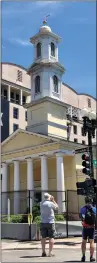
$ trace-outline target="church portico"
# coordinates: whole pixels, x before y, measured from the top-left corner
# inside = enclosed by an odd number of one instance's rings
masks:
[[[65,151],[58,150],[57,153],[55,149],[55,151],[49,151],[42,154],[43,153],[37,155],[37,158],[35,155],[27,156],[25,159],[22,155],[22,160],[18,158],[16,159],[18,160],[7,160],[6,163],[3,163],[2,167],[4,167],[2,174],[2,191],[4,194],[8,192],[14,192],[14,203],[13,205],[14,209],[14,214],[16,214],[20,213],[20,203],[21,201],[19,192],[24,191],[31,191],[32,204],[35,197],[34,193],[38,190],[39,191],[41,195],[41,199],[43,199],[43,195],[44,191],[48,191],[54,194],[54,196],[59,205],[60,209],[59,210],[60,213],[64,211],[65,211],[65,203],[61,204],[65,199],[66,182],[65,177],[65,170],[64,166],[68,167],[67,170],[69,169],[69,160],[67,165],[67,159],[65,165],[65,156],[69,157],[70,156],[66,154],[66,149]],[[7,210],[7,207],[5,206],[3,207],[2,208],[2,213],[6,214]],[[69,151],[67,154],[69,153],[72,158],[75,158],[74,155],[73,151]],[[6,187],[6,190],[3,186],[4,184]],[[6,196],[5,202],[7,202],[7,198]]]

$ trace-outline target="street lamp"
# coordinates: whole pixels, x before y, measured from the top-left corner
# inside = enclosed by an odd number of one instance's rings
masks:
[[[88,109],[84,108],[85,109],[82,109],[81,113],[83,120],[83,134],[85,137],[88,133],[88,145],[89,149],[90,161],[90,176],[93,180],[94,176],[93,161],[92,143],[92,137],[95,138],[95,129],[97,128],[97,124],[96,113],[93,111],[89,112]]]
[[[96,118],[96,113],[93,111],[88,111],[88,109],[87,108],[83,108],[81,111],[81,116],[84,117],[88,117],[90,120],[93,119],[95,120]]]

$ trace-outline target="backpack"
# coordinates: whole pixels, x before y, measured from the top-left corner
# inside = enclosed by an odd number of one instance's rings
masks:
[[[93,207],[86,207],[85,220],[84,220],[86,224],[91,226],[95,224],[95,214],[92,208]]]

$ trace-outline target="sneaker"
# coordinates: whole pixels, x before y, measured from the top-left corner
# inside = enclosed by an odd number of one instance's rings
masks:
[[[95,261],[95,257],[94,259],[92,255],[90,258],[90,262],[94,262]]]
[[[81,261],[81,262],[85,262],[85,256],[82,256]]]
[[[47,256],[45,252],[43,252],[42,255],[42,257],[46,257]]]
[[[48,257],[54,257],[55,255],[51,253],[50,254],[49,252]]]

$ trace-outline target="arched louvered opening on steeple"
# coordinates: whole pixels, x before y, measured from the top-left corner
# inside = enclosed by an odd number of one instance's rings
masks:
[[[52,41],[51,44],[51,56],[55,57],[55,45]]]
[[[35,81],[35,94],[40,93],[40,76],[36,76]]]
[[[37,53],[37,58],[41,57],[41,43],[39,42],[36,47]]]
[[[53,78],[53,82],[54,92],[57,93],[58,93],[58,79],[56,75],[54,75]]]

